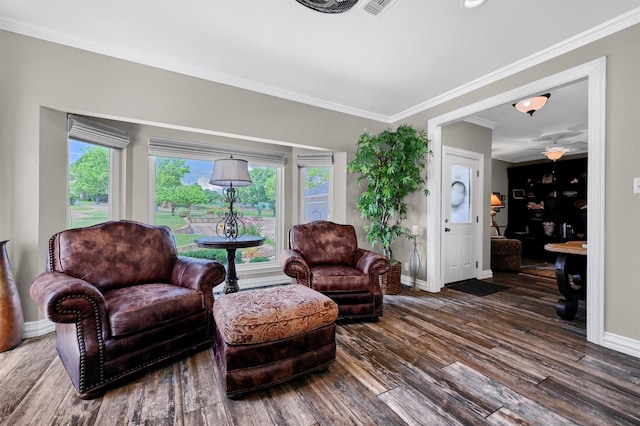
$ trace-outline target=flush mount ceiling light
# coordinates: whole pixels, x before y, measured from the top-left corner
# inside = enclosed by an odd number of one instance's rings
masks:
[[[543,154],[550,160],[555,161],[561,158],[568,149],[565,148],[560,146],[550,146],[541,154]]]
[[[358,0],[295,0],[299,3],[313,10],[324,13],[340,13],[345,12],[352,8],[356,4]]]
[[[461,0],[461,7],[469,9],[478,7],[485,3],[488,0]]]
[[[529,114],[532,117],[533,113],[542,108],[547,102],[550,97],[550,93],[522,100],[516,103],[512,104],[518,111]]]

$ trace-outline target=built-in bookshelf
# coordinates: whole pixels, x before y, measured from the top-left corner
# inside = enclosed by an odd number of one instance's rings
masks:
[[[505,236],[521,240],[523,244],[523,257],[534,259],[548,260],[554,258],[553,254],[545,252],[544,245],[550,242],[561,242],[571,240],[586,240],[587,188],[587,158],[571,159],[569,159],[508,168],[509,189],[508,194],[508,223]]]

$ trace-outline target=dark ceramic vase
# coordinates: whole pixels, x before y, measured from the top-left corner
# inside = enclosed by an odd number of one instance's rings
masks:
[[[21,343],[24,329],[24,321],[20,297],[14,280],[12,274],[6,247],[8,240],[0,242],[0,352],[12,349]]]

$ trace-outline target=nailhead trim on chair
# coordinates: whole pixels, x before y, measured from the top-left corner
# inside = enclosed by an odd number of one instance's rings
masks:
[[[81,391],[90,390],[85,388],[86,353],[86,346],[82,331],[82,322],[80,318],[80,312],[76,310],[67,310],[59,309],[60,304],[69,299],[79,298],[86,299],[93,307],[94,314],[95,318],[97,335],[96,336],[98,342],[99,354],[100,380],[98,384],[99,386],[105,382],[103,364],[104,366],[104,342],[102,336],[102,326],[96,303],[90,298],[84,295],[65,296],[57,302],[56,307],[57,311],[63,314],[72,314],[77,318],[75,322],[76,326],[76,332],[78,340],[80,344],[80,382],[79,386]]]
[[[85,381],[86,371],[86,346],[82,331],[83,329],[81,320],[76,320],[76,332],[78,340],[80,344],[80,382],[79,387],[82,392],[87,392],[98,387],[115,380],[120,377],[154,363],[171,357],[179,353],[187,351],[189,348],[180,349],[148,361],[135,367],[122,372],[115,376],[113,376],[106,380],[104,370],[104,341],[102,338],[102,327],[99,316],[97,306],[93,300],[86,296],[82,295],[68,296],[63,298],[58,301],[57,306],[68,299],[77,298],[82,298],[87,300],[93,305],[95,317],[99,352],[99,375],[100,379],[98,383],[91,387],[86,387]],[[207,324],[207,332],[206,336],[211,336],[212,330],[212,314],[207,310],[208,319]],[[56,309],[63,314],[72,314],[77,318],[81,317],[78,310],[68,310]],[[211,341],[211,338],[206,338],[191,346],[194,347]]]
[[[98,308],[96,303],[92,299],[85,295],[64,296],[56,303],[56,310],[62,314],[70,314],[75,317],[76,333],[79,344],[80,366],[79,388],[82,393],[87,393],[94,389],[98,388],[132,372],[140,370],[149,365],[172,357],[204,344],[212,342],[213,324],[213,316],[210,307],[207,307],[207,324],[205,338],[193,344],[189,347],[178,349],[170,353],[157,357],[142,364],[138,365],[109,378],[105,378],[104,363],[104,341],[102,336],[103,330]],[[79,310],[66,310],[60,309],[60,304],[67,300],[73,298],[82,298],[87,300],[92,305],[96,324],[97,339],[99,351],[99,381],[91,387],[87,387],[86,382],[86,363],[87,355],[85,339],[82,332],[83,328]],[[210,284],[217,274],[215,270],[209,270],[201,279],[199,289],[204,292],[209,292],[211,302],[214,303],[213,294],[213,285]],[[54,253],[54,242],[58,233],[49,239],[48,250],[48,266],[50,271],[56,271]],[[204,294],[206,304],[207,296]]]

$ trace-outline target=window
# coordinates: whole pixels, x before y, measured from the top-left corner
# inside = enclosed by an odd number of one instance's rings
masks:
[[[211,258],[226,264],[226,250],[199,249],[194,243],[194,239],[201,236],[216,235],[216,229],[228,207],[222,195],[223,188],[209,184],[213,167],[213,159],[231,156],[248,160],[252,185],[239,188],[239,203],[234,206],[244,224],[246,235],[259,235],[265,237],[265,243],[260,247],[240,249],[236,253],[236,264],[240,270],[267,264],[278,265],[276,255],[283,249],[282,212],[284,165],[284,154],[247,152],[223,147],[155,138],[151,138],[149,142],[153,196],[153,223],[171,227],[180,255]]]
[[[68,115],[68,146],[69,158],[68,181],[68,228],[76,228],[88,226],[119,218],[118,194],[119,184],[119,170],[121,150],[128,145],[129,139],[125,132],[79,116]]]
[[[317,220],[330,220],[332,216],[331,203],[332,171],[333,157],[331,153],[298,155],[298,165],[300,172],[300,186],[301,190],[300,199],[300,213],[303,223],[307,223]]]

